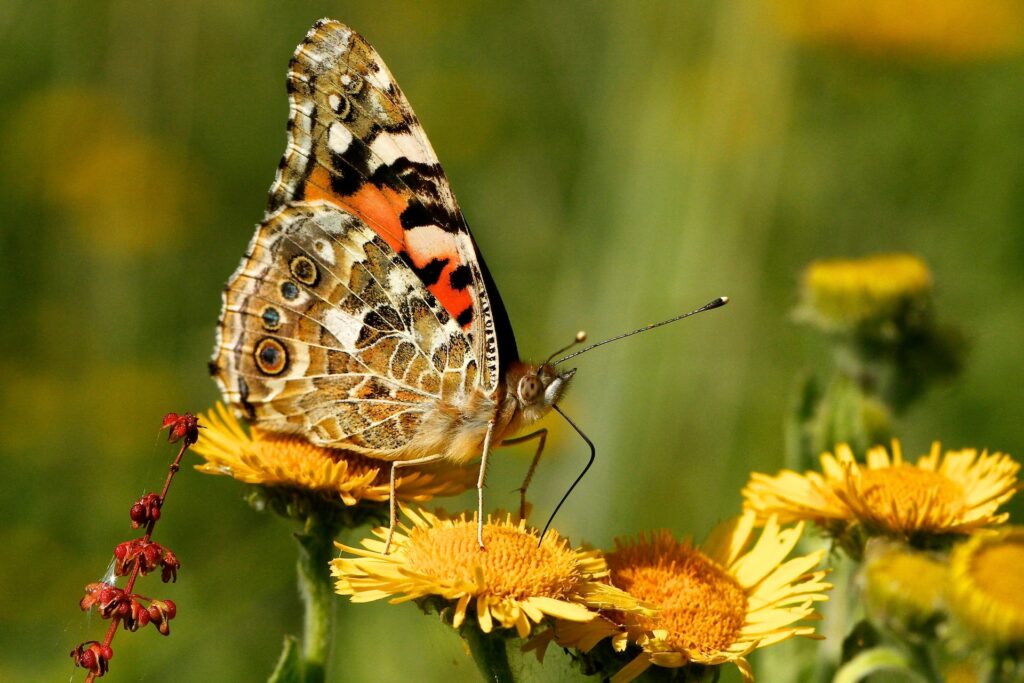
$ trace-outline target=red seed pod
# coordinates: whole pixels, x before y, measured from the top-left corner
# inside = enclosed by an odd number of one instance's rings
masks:
[[[163,549],[158,543],[150,542],[142,546],[139,558],[140,570],[143,574],[147,574],[160,565],[163,554]]]
[[[180,562],[176,557],[172,551],[165,549],[162,561],[162,571],[161,578],[164,583],[171,582],[176,582],[178,569],[180,569]]]
[[[199,424],[199,418],[191,413],[187,412],[181,415],[174,413],[169,413],[164,417],[161,429],[169,429],[168,441],[174,443],[180,440],[184,439],[184,445],[189,446],[195,443],[198,439],[198,430],[202,428]]]
[[[159,520],[162,501],[159,495],[151,492],[144,495],[138,499],[132,507],[130,513],[133,528],[138,528],[146,525],[151,521]]]
[[[133,539],[133,540],[122,542],[115,547],[114,552],[115,561],[114,572],[116,576],[125,576],[129,574],[134,566],[142,539]]]
[[[130,611],[130,600],[123,590],[115,587],[107,586],[99,592],[97,603],[101,618],[122,617]]]
[[[90,671],[93,675],[102,676],[108,671],[108,661],[114,656],[111,648],[96,641],[87,641],[77,646],[70,654],[75,664]]]
[[[136,502],[130,509],[130,520],[131,518],[133,528],[138,528],[147,524],[148,522],[148,511],[144,506]]]
[[[140,602],[137,597],[133,595],[130,600],[130,610],[128,614],[123,617],[122,622],[124,628],[129,631],[133,632],[148,624],[150,620],[149,613],[147,607]]]
[[[115,558],[119,561],[123,561],[128,554],[131,548],[133,541],[128,541],[120,543],[116,546],[114,550],[114,554]]]
[[[149,612],[150,621],[154,624],[162,635],[169,635],[169,621],[176,616],[176,607],[172,601],[154,600],[150,603]]]
[[[86,650],[81,653],[77,661],[78,665],[84,668],[91,669],[95,666],[97,657],[95,653],[91,650]]]
[[[115,549],[114,555],[116,560],[114,568],[116,577],[129,575],[137,563],[140,572],[144,575],[163,565],[163,559],[167,551],[158,543],[140,538],[120,543]]]
[[[101,599],[100,597],[103,590],[110,586],[102,582],[95,582],[86,585],[84,589],[85,594],[80,602],[80,608],[84,611],[89,609]]]

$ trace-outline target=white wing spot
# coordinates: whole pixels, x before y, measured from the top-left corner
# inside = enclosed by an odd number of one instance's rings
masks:
[[[332,266],[336,264],[336,259],[334,251],[326,241],[322,240],[317,240],[314,244],[314,248],[317,255],[325,264]]]
[[[328,146],[334,152],[340,155],[345,153],[348,149],[353,139],[352,133],[343,125],[338,122],[331,124],[328,135]]]
[[[356,348],[356,343],[363,325],[350,315],[336,309],[331,309],[324,314],[322,324],[339,342],[343,350],[351,350]]]

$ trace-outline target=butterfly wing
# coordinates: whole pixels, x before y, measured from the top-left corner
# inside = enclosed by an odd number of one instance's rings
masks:
[[[389,245],[466,334],[480,364],[479,387],[486,395],[494,394],[506,365],[517,358],[515,340],[507,314],[431,145],[405,97],[379,55],[365,39],[345,25],[331,20],[321,20],[311,29],[291,60],[288,78],[289,101],[288,144],[270,193],[269,208],[272,212],[292,201],[326,201],[357,217]]]
[[[210,367],[226,399],[263,430],[300,434],[323,446],[341,446],[382,459],[406,459],[417,455],[414,439],[425,416],[441,404],[462,405],[477,386],[478,365],[464,331],[383,238],[361,218],[327,201],[289,203],[269,216],[258,229],[241,264],[226,286],[215,355]]]

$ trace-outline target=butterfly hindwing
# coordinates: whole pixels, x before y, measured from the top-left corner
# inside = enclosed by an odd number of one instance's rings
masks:
[[[342,446],[382,459],[404,458],[424,416],[440,404],[461,405],[477,386],[477,362],[464,332],[391,247],[360,218],[325,201],[291,203],[270,215],[258,229],[247,254],[226,287],[213,370],[226,398],[244,411],[257,427],[268,431],[303,434],[319,445]]]
[[[270,212],[295,201],[327,201],[351,213],[382,238],[463,330],[481,363],[479,386],[488,396],[496,390],[504,365],[517,357],[511,326],[432,147],[410,105],[377,52],[360,35],[338,21],[324,20],[317,22],[293,56],[288,75],[289,103],[288,144],[269,196]]]

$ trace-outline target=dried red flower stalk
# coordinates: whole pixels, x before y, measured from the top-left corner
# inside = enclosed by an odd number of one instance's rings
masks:
[[[114,576],[128,576],[127,585],[122,589],[105,581],[86,584],[80,606],[83,611],[96,607],[101,617],[111,621],[104,642],[87,641],[76,646],[69,654],[76,665],[88,671],[86,683],[106,674],[113,654],[111,643],[120,623],[125,630],[133,632],[151,623],[163,635],[169,635],[169,623],[176,615],[177,610],[174,601],[146,597],[133,592],[136,579],[160,568],[163,583],[176,581],[181,564],[172,551],[151,540],[154,526],[159,519],[171,482],[180,468],[180,462],[186,450],[199,439],[199,417],[187,412],[181,415],[170,413],[163,418],[162,429],[169,429],[168,442],[182,442],[176,457],[171,465],[161,494],[148,493],[139,498],[130,509],[131,528],[145,528],[146,532],[142,537],[119,543],[114,550]]]

